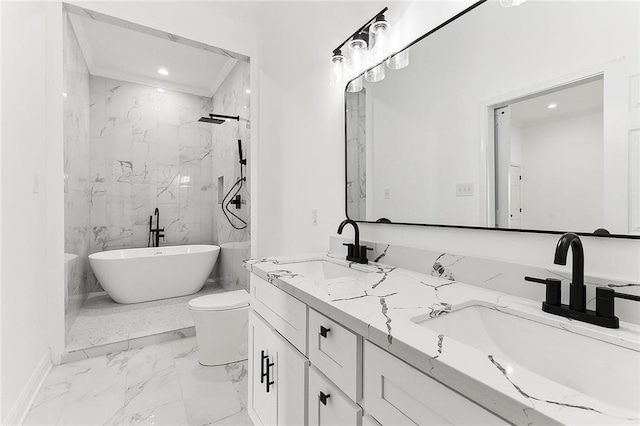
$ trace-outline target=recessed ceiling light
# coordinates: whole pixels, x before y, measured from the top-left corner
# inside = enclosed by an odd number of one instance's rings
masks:
[[[158,73],[164,76],[167,76],[169,74],[168,70],[167,70],[164,68],[159,68],[158,71]]]
[[[161,93],[162,93],[166,91],[162,88],[157,88],[157,91]]]
[[[251,91],[250,89],[246,89],[245,91],[248,95],[249,93],[250,95]]]
[[[65,99],[67,96],[68,96],[66,92],[63,92],[62,95]]]
[[[557,107],[557,104],[553,103],[551,104],[550,104],[546,107],[549,109],[553,109]]]

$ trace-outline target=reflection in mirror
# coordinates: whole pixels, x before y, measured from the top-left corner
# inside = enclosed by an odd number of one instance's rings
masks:
[[[500,7],[497,1],[487,1],[410,47],[411,66],[388,74],[382,82],[365,82],[361,92],[345,92],[346,124],[346,213],[350,219],[374,222],[381,218],[403,223],[589,233],[603,227],[613,234],[640,235],[640,136],[640,103],[638,99],[638,2],[554,2],[530,0],[515,8]]]
[[[604,224],[603,209],[603,80],[601,75],[577,84],[563,87],[544,94],[522,100],[518,100],[494,110],[496,154],[496,223],[498,227],[509,228],[541,229],[562,231],[569,229],[594,230]]]

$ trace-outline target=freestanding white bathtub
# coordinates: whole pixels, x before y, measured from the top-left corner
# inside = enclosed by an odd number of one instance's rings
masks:
[[[216,262],[221,248],[214,245],[186,245],[184,246],[173,246],[117,250],[100,252],[89,255],[90,264],[99,282],[113,300],[119,303],[125,304],[142,302],[181,296],[196,293],[202,288]]]

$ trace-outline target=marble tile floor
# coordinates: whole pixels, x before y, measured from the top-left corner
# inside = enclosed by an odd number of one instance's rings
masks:
[[[115,302],[104,292],[92,293],[83,306],[70,330],[67,340],[66,355],[100,346],[105,346],[113,352],[130,348],[127,344],[121,345],[116,344],[149,336],[157,336],[155,343],[172,338],[171,332],[181,332],[194,325],[192,317],[188,307],[188,301],[198,296],[225,291],[222,287],[211,280],[197,293],[190,295],[173,298],[133,304],[119,304]],[[64,356],[63,360],[77,360],[87,356]],[[90,356],[107,352],[85,351]],[[184,333],[175,337],[185,337]]]
[[[253,425],[247,413],[247,360],[216,367],[204,367],[197,362],[197,346],[195,337],[191,337],[54,366],[48,375],[27,416],[24,425],[110,425]]]

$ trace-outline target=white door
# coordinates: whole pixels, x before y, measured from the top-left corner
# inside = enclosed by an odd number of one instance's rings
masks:
[[[509,226],[509,166],[511,162],[510,134],[511,118],[511,110],[509,106],[494,109],[494,139],[495,189],[495,213],[496,227],[501,228],[508,228]]]
[[[518,229],[522,227],[522,217],[521,190],[522,180],[521,167],[516,165],[510,165],[509,174],[509,228]]]

